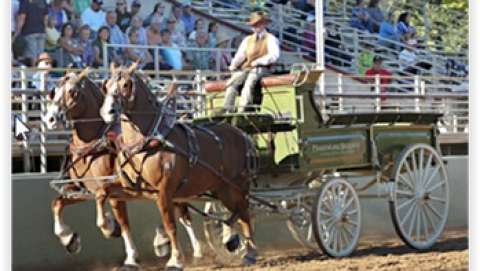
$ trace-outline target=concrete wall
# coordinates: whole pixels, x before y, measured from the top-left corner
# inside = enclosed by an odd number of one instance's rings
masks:
[[[49,188],[47,179],[41,180],[13,179],[13,228],[13,270],[64,270],[68,265],[68,270],[90,270],[100,266],[120,266],[124,260],[123,243],[121,239],[105,240],[95,225],[95,215],[94,206],[92,202],[70,206],[65,209],[65,221],[81,235],[83,248],[80,254],[73,256],[68,256],[53,234],[53,222],[50,210],[50,201],[55,197],[55,193]],[[450,186],[451,200],[448,228],[468,228],[468,157],[447,157]],[[128,205],[129,214],[133,231],[133,236],[139,250],[142,262],[158,262],[160,267],[164,264],[154,257],[152,246],[155,226],[160,224],[159,213],[152,202],[138,201]],[[363,199],[362,203],[363,219],[363,239],[372,234],[394,236],[393,226],[388,210],[388,203],[384,200],[371,200]],[[263,217],[259,216],[256,220],[256,236],[260,248],[270,246],[290,246],[294,243],[283,221],[279,221],[275,216]],[[180,229],[180,237],[187,254],[191,254],[191,249],[185,241],[186,237],[184,230]],[[203,233],[200,227],[201,218],[194,216],[194,223],[203,238]]]

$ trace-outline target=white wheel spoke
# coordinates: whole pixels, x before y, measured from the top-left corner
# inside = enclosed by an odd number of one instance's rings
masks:
[[[432,231],[435,232],[436,230],[436,225],[430,215],[430,213],[426,206],[423,210],[424,210],[425,216],[428,222],[432,228]]]
[[[331,216],[331,212],[329,212],[325,211],[320,208],[318,210],[321,215],[327,216]]]
[[[429,234],[428,230],[429,224],[428,226],[427,219],[425,213],[424,207],[422,206],[420,207],[420,211],[422,218],[423,224],[422,224],[424,228],[424,235],[425,239],[428,239]]]
[[[429,193],[430,193],[442,186],[447,182],[445,180],[441,180],[441,181],[431,187],[426,189],[426,192]]]
[[[424,166],[423,162],[424,162],[424,148],[420,149],[419,156],[418,170],[419,172],[419,178],[418,180],[420,185],[423,185]]]
[[[429,175],[431,176],[428,176],[428,180],[425,183],[423,187],[425,188],[429,188],[428,187],[430,183],[438,173],[440,169],[440,165],[437,165],[432,171],[434,172]]]
[[[398,189],[396,191],[397,195],[398,194],[407,196],[412,197],[415,195],[413,193],[409,191],[406,191]]]
[[[313,228],[312,224],[310,224],[307,230],[306,238],[307,242],[309,240],[311,240],[313,231],[312,226]]]
[[[415,191],[413,184],[406,178],[402,175],[404,174],[400,174],[399,177],[400,177],[399,180],[403,182],[401,183],[404,183],[409,187],[411,191]]]
[[[423,178],[422,179],[422,183],[423,187],[425,187],[428,176],[429,178],[429,173],[431,168],[431,164],[433,156],[433,153],[430,153],[429,158],[427,160],[426,166],[424,170]]]
[[[354,237],[354,236],[351,230],[349,230],[347,226],[354,227],[354,226],[348,224],[344,224],[344,227],[343,227],[345,231],[349,236],[349,238],[353,239]]]
[[[414,199],[411,203],[410,207],[407,212],[403,219],[402,220],[400,224],[403,226],[406,223],[408,218],[409,218],[413,211],[415,206],[415,204]]]
[[[411,156],[411,159],[413,167],[413,175],[415,179],[414,185],[416,186],[419,185],[419,178],[418,173],[417,162],[416,158],[415,151],[413,151],[410,156]]]
[[[440,202],[446,204],[446,199],[434,196],[431,196],[430,194],[429,198],[430,200]]]
[[[344,212],[349,208],[347,207],[351,207],[349,206],[354,202],[354,198],[353,197],[349,199],[349,200],[345,205],[344,207],[343,205],[342,212]]]
[[[354,209],[345,213],[347,216],[348,217],[358,213],[358,209]]]
[[[422,221],[421,220],[421,207],[417,206],[418,207],[420,208],[417,208],[417,217],[416,215],[417,219],[415,224],[416,226],[416,234],[417,240],[420,240],[420,233]]]
[[[345,189],[342,202],[342,205],[345,205],[346,201],[347,197],[348,199],[349,193],[349,189]]]
[[[442,216],[434,206],[433,206],[429,204],[431,203],[427,202],[425,204],[429,210],[431,210],[439,220],[442,220]]]
[[[415,179],[409,164],[408,160],[405,160],[404,164],[407,171],[407,173],[410,178],[412,185],[415,185]]]
[[[342,251],[344,248],[344,247],[348,246],[348,240],[345,239],[344,234],[342,229],[344,228],[341,225],[338,230],[339,234],[340,248]]]
[[[410,204],[414,201],[415,201],[415,198],[409,198],[411,199],[407,200],[398,206],[397,209],[398,211],[402,209],[404,207]]]
[[[416,222],[416,217],[418,212],[418,208],[414,208],[413,214],[412,217],[412,221],[411,219],[408,231],[408,235],[411,236],[412,236],[413,231],[415,223],[414,225],[415,220]],[[416,207],[416,204],[413,205]]]

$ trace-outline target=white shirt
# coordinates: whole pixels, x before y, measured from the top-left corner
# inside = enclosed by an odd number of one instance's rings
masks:
[[[403,49],[399,55],[400,68],[403,70],[406,68],[415,64],[416,56],[415,52],[407,49]]]
[[[93,31],[97,32],[101,26],[105,25],[106,23],[106,13],[102,10],[100,10],[96,12],[91,9],[91,7],[89,7],[82,13],[81,18],[83,24],[87,24]]]
[[[269,35],[267,41],[267,47],[268,53],[265,55],[255,60],[250,64],[253,66],[266,66],[273,63],[277,61],[280,55],[280,48],[278,39],[273,35]],[[247,55],[247,36],[241,43],[239,48],[232,61],[229,68],[230,70],[234,70],[238,68],[245,60]],[[265,30],[257,34],[261,38],[266,34]]]

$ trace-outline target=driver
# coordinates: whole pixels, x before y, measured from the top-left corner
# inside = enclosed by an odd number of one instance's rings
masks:
[[[250,17],[248,23],[253,29],[253,33],[244,38],[228,69],[234,72],[227,83],[226,93],[224,105],[224,110],[228,112],[233,111],[238,88],[243,84],[239,106],[239,112],[244,112],[247,106],[252,103],[252,96],[253,88],[266,72],[266,66],[273,64],[278,60],[280,53],[279,43],[277,38],[272,34],[266,31],[266,27],[271,20],[262,12],[253,12]]]

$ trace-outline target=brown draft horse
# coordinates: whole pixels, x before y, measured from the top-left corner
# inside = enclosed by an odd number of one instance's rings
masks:
[[[227,124],[214,125],[209,129],[221,140],[221,144],[209,133],[201,129],[192,128],[198,143],[198,163],[192,163],[190,157],[186,154],[191,144],[186,128],[177,122],[165,137],[167,144],[162,144],[162,140],[155,136],[162,123],[162,114],[165,103],[159,103],[140,77],[135,72],[136,67],[134,63],[129,69],[116,70],[112,65],[112,76],[104,85],[105,99],[100,113],[106,122],[112,122],[120,115],[123,142],[124,146],[117,156],[116,163],[119,179],[123,187],[122,192],[129,194],[134,198],[147,198],[155,200],[163,221],[165,230],[171,243],[171,255],[166,265],[167,269],[178,270],[183,268],[176,232],[176,227],[173,207],[175,203],[181,203],[209,191],[233,213],[232,220],[237,218],[246,241],[247,252],[244,256],[245,263],[255,263],[256,247],[253,239],[248,208],[248,188],[251,177],[248,158],[252,151],[253,145],[249,138],[240,130]],[[174,86],[172,84],[168,92],[173,93]],[[118,193],[110,190],[111,195]]]
[[[54,129],[62,123],[59,117],[64,112],[68,121],[73,122],[72,141],[69,147],[70,161],[67,165],[69,174],[71,179],[82,179],[81,183],[72,183],[64,186],[64,190],[72,192],[79,192],[85,189],[99,198],[104,194],[102,181],[96,178],[113,175],[114,171],[114,160],[116,156],[115,150],[106,137],[107,125],[98,114],[104,99],[99,87],[86,77],[88,70],[86,69],[78,75],[72,72],[69,73],[62,78],[58,87],[50,95],[46,114],[42,117],[48,129]],[[82,247],[79,235],[71,230],[69,226],[64,223],[62,214],[65,206],[85,201],[89,198],[85,196],[71,198],[61,195],[52,201],[52,210],[54,218],[54,233],[69,253],[78,253]],[[96,200],[97,212],[97,225],[101,230],[104,236],[108,238],[121,236],[117,221],[128,227],[127,211],[125,202],[111,198],[110,202],[116,221],[110,213],[104,213],[104,208],[100,200]]]

